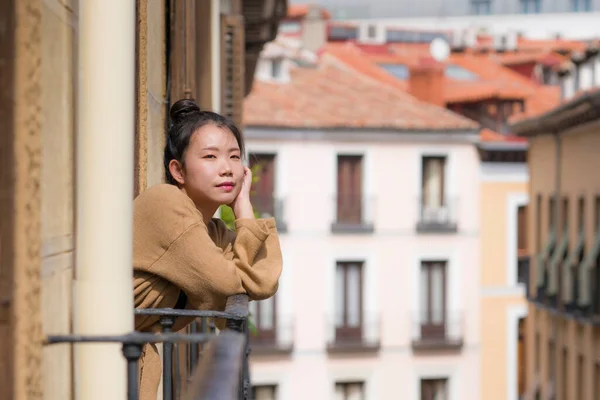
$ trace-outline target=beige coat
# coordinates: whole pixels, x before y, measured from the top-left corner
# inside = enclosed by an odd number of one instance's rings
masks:
[[[269,298],[275,294],[282,268],[282,257],[274,218],[236,220],[236,232],[229,231],[222,220],[213,219],[206,225],[201,214],[188,196],[175,186],[161,183],[147,190],[134,200],[134,241],[133,245],[134,291],[134,303],[136,308],[153,308],[174,307],[182,290],[187,296],[186,309],[211,310],[224,310],[227,297],[235,294],[246,293],[254,300]],[[155,345],[145,345],[140,363],[140,400],[156,400],[161,373],[160,359]],[[145,316],[135,318],[136,330],[154,332],[159,330],[158,318]],[[191,321],[179,320],[173,329],[177,331]]]

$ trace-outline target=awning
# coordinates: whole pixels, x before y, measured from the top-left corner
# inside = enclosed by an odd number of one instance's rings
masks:
[[[536,263],[535,267],[536,275],[536,286],[540,287],[544,285],[544,269],[547,262],[552,251],[556,245],[556,237],[554,233],[555,232],[551,232],[546,245],[542,252],[536,257]]]
[[[580,232],[577,239],[576,243],[571,252],[570,252],[566,261],[563,265],[562,294],[562,300],[566,303],[571,303],[573,300],[573,281],[572,277],[571,268],[578,265],[584,248],[585,240],[584,233]]]
[[[596,265],[598,257],[600,254],[600,232],[596,236],[593,246],[587,254],[581,264],[581,270],[579,276],[579,297],[578,306],[587,306],[591,304],[591,286],[590,273]]]
[[[560,264],[565,258],[567,254],[568,250],[568,233],[563,234],[558,246],[553,254],[549,269],[549,284],[547,289],[547,293],[551,295],[555,295],[558,290],[558,269]]]

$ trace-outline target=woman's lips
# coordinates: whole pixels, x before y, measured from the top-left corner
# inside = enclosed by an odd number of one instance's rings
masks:
[[[234,186],[235,186],[233,182],[227,182],[217,185],[218,188],[220,188],[225,191],[229,192],[233,190]]]

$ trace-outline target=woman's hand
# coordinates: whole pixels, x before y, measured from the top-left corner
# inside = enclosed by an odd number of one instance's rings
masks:
[[[244,167],[244,176],[242,182],[242,186],[240,191],[232,203],[229,205],[232,209],[235,215],[236,219],[255,219],[254,215],[253,208],[250,202],[250,193],[252,182],[252,172],[248,167]]]

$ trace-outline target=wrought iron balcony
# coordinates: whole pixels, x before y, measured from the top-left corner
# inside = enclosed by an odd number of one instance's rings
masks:
[[[271,326],[264,326],[257,325],[250,316],[249,345],[253,355],[283,355],[290,354],[293,350],[293,344],[294,327],[291,318],[282,318],[278,314]]]
[[[287,232],[287,223],[285,213],[285,209],[286,199],[273,196],[262,196],[252,195],[252,203],[255,210],[261,218],[275,217],[278,232],[283,233]]]
[[[331,226],[332,233],[371,233],[375,230],[373,220],[375,209],[375,199],[371,196],[365,196],[361,194],[352,194],[338,193],[334,198],[334,219]]]
[[[163,400],[180,399],[184,398],[192,400],[208,399],[227,400],[235,398],[242,399],[250,399],[250,383],[248,361],[249,350],[248,343],[248,298],[245,294],[228,297],[225,312],[172,309],[135,309],[135,315],[153,315],[159,317],[162,330],[159,334],[151,333],[133,332],[123,335],[49,335],[46,339],[46,345],[65,343],[121,343],[123,354],[127,361],[127,400],[138,400],[138,363],[144,345],[148,343],[163,343]],[[181,376],[180,344],[188,344],[187,358],[193,373],[185,377]],[[173,333],[172,328],[178,318],[190,318],[197,319],[190,326],[189,333]],[[227,330],[217,335],[208,320],[214,318],[225,319]],[[184,379],[188,380],[186,390],[182,390]]]
[[[362,315],[357,315],[353,317],[347,315],[329,318],[327,324],[328,331],[327,350],[330,353],[369,352],[375,352],[379,350],[380,346],[380,324],[379,317],[375,315],[364,316]]]
[[[462,312],[451,312],[447,310],[441,310],[437,312],[434,309],[429,312],[421,312],[414,316],[412,325],[411,340],[413,350],[458,350],[462,348],[464,340],[464,321]]]
[[[421,197],[418,202],[419,206],[419,211],[416,229],[417,233],[454,233],[458,231],[457,214],[457,199],[452,199],[444,198],[439,204],[429,201],[426,197]]]

